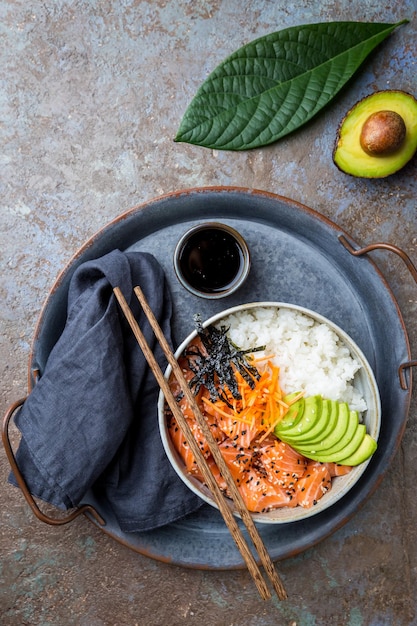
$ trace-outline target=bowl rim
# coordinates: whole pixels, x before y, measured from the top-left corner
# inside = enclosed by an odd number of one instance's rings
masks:
[[[375,414],[371,426],[367,425],[367,430],[377,442],[381,426],[381,401],[377,382],[373,371],[362,350],[342,328],[321,314],[300,305],[276,301],[253,301],[233,306],[216,313],[202,322],[203,328],[216,323],[235,313],[256,308],[270,308],[294,310],[312,318],[319,323],[327,324],[338,336],[349,349],[350,353],[360,362],[362,374],[361,378],[367,381],[371,393],[372,405],[368,405],[364,421],[371,412]],[[304,520],[323,511],[336,503],[350,491],[365,471],[373,456],[364,462],[352,468],[351,472],[343,476],[332,478],[332,490],[320,499],[316,506],[306,509],[300,506],[292,508],[288,507],[277,508],[265,513],[251,513],[254,521],[264,524],[280,524]],[[169,437],[164,410],[165,398],[161,389],[158,399],[158,425],[164,449],[173,468],[185,485],[205,502],[214,508],[218,508],[208,488],[195,477],[183,471],[183,464]],[[197,335],[196,328],[182,341],[175,351],[174,356],[178,358],[187,346]],[[168,365],[163,376],[168,379],[173,369]],[[231,501],[231,507],[234,515],[240,517],[235,510]]]

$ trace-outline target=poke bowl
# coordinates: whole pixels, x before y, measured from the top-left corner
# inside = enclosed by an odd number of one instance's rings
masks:
[[[318,313],[297,305],[278,302],[251,302],[227,309],[202,322],[197,319],[196,327],[177,348],[175,355],[193,391],[254,521],[264,524],[276,524],[298,521],[320,513],[344,497],[360,479],[370,462],[377,445],[381,422],[381,401],[374,373],[361,349],[340,327]],[[172,466],[182,481],[205,502],[218,508],[202,477],[161,391],[158,402],[159,429],[165,451]],[[169,365],[164,374],[192,428],[209,465],[226,497],[227,489],[211,457],[173,378],[172,370]],[[232,350],[225,360],[232,366],[226,377],[222,379],[219,353],[210,360],[208,346],[217,344]],[[210,362],[216,363],[213,374]],[[234,382],[229,379],[232,371]]]

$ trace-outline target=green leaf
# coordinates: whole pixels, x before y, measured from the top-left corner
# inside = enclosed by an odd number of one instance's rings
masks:
[[[352,22],[333,22],[296,26],[264,36],[242,47],[222,62],[208,77],[201,86],[184,114],[175,141],[224,150],[242,150],[260,147],[274,142],[295,130],[306,123],[330,102],[356,71],[371,52],[398,26],[409,21],[404,20],[395,24]]]

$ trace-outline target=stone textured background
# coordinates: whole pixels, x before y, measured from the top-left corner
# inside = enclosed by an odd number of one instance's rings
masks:
[[[1,408],[4,413],[10,404],[26,394],[28,357],[36,319],[56,276],[82,244],[100,228],[131,207],[168,191],[204,185],[234,185],[263,189],[295,199],[328,216],[360,242],[388,241],[400,246],[416,261],[417,168],[415,159],[399,174],[380,181],[353,179],[336,170],[331,157],[337,127],[345,112],[360,98],[377,89],[400,88],[417,96],[417,8],[415,0],[381,4],[380,0],[296,0],[292,3],[269,0],[156,1],[4,0],[0,3],[0,190],[0,297]],[[19,491],[6,483],[9,467],[3,449],[0,453],[0,622],[6,626],[176,626],[182,624],[227,626],[407,626],[416,623],[417,548],[415,483],[416,453],[416,403],[413,397],[406,434],[393,464],[375,495],[347,525],[313,549],[277,565],[291,597],[287,602],[261,602],[247,572],[195,571],[161,563],[139,555],[106,536],[83,518],[63,528],[52,528],[39,522],[28,508]],[[182,114],[203,79],[226,56],[245,43],[264,34],[300,23],[336,20],[398,21],[404,18],[411,20],[377,50],[335,102],[303,130],[267,148],[241,153],[219,152],[173,142]],[[414,358],[417,354],[417,286],[397,257],[379,253],[376,258],[395,294],[407,326]]]

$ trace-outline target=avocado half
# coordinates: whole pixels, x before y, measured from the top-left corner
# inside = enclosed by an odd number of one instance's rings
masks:
[[[386,177],[400,170],[413,156],[417,149],[417,100],[409,93],[397,90],[386,90],[376,92],[362,99],[346,114],[339,127],[333,154],[333,161],[340,170],[352,176],[366,178],[381,178]],[[378,141],[379,145],[374,153],[366,149],[367,141],[364,140],[364,132],[369,133],[370,124],[379,135]]]

